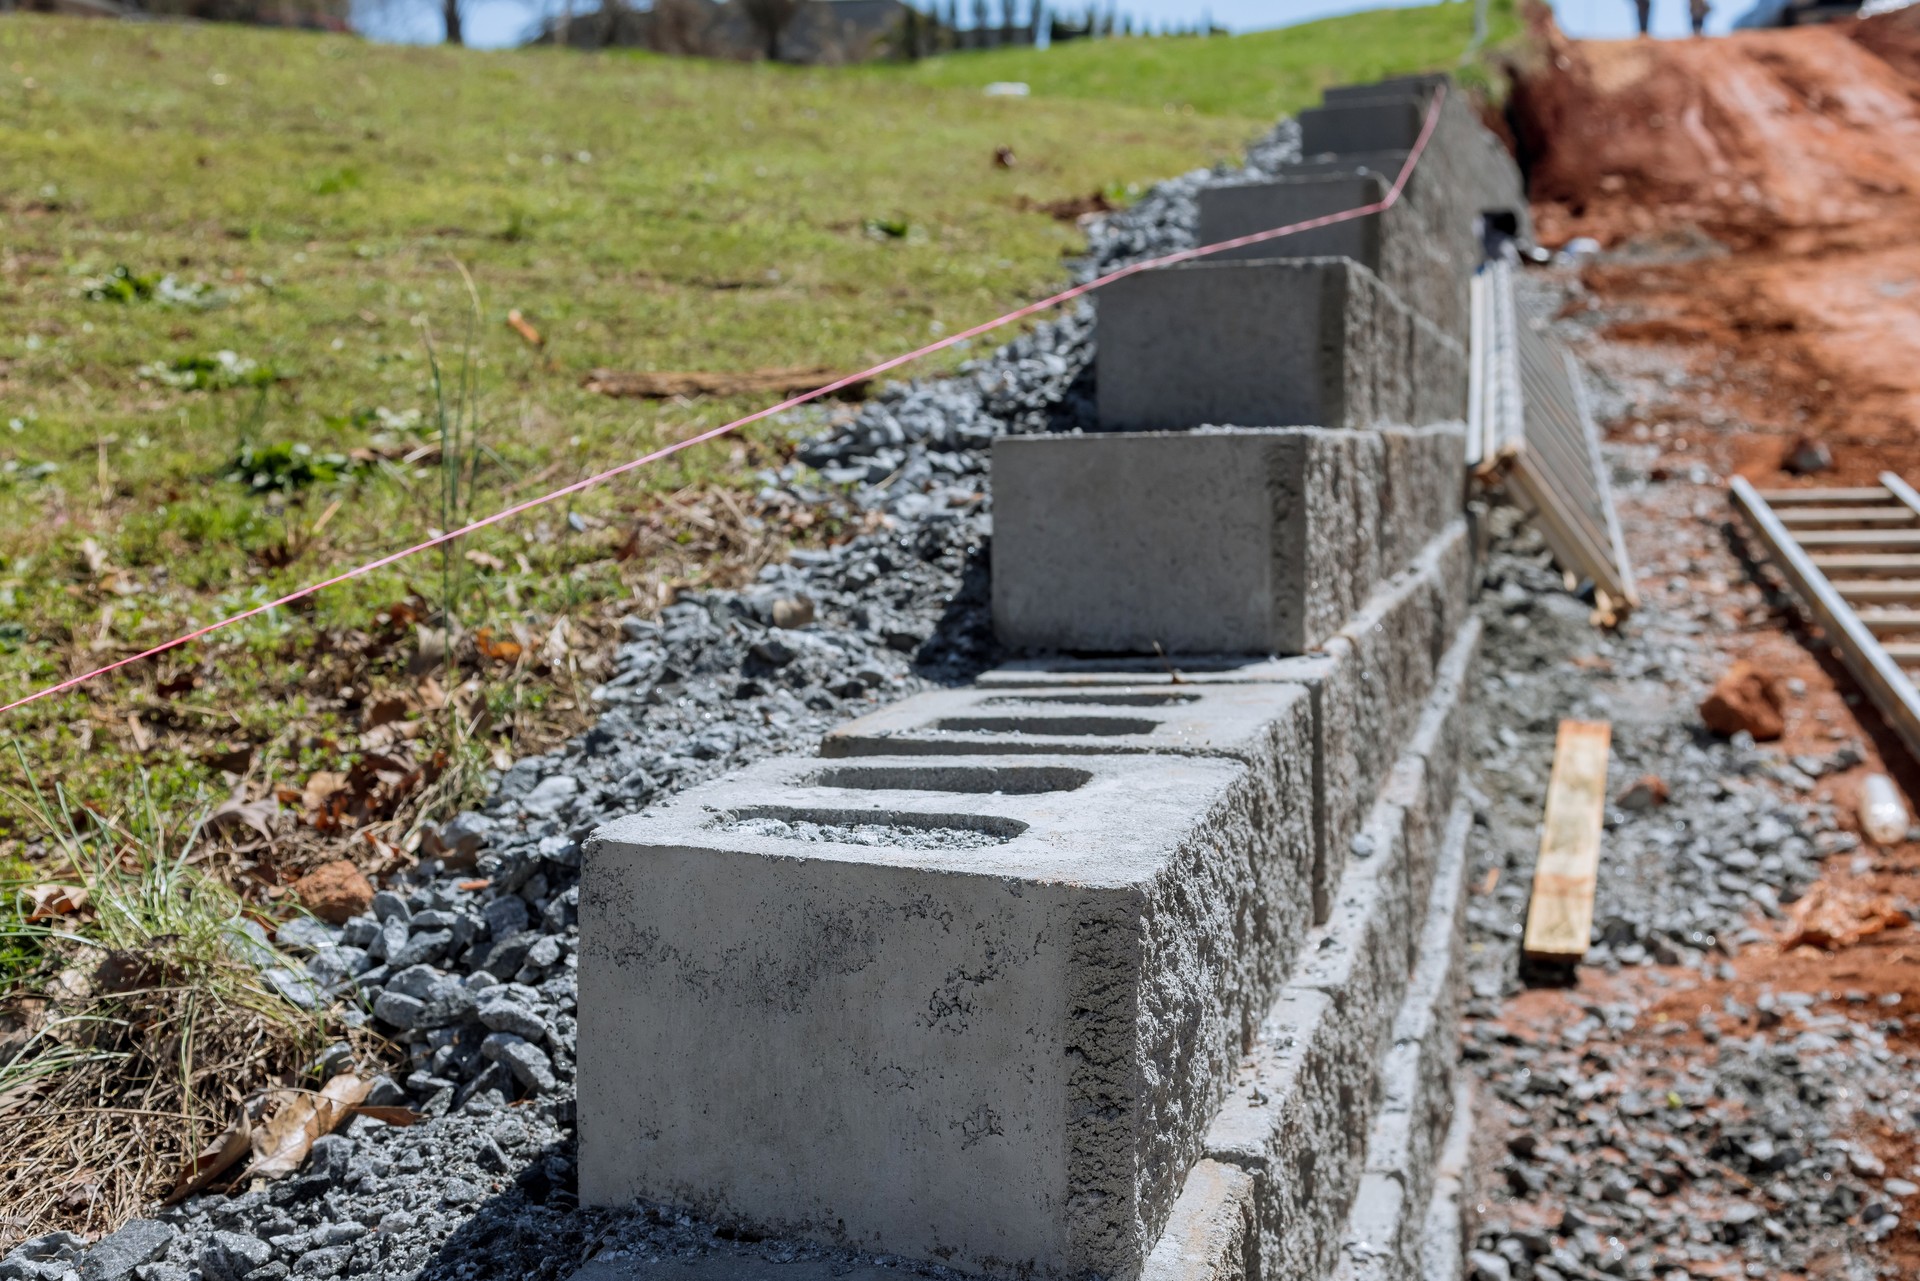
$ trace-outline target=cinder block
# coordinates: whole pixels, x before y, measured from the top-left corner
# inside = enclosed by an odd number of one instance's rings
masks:
[[[1328,105],[1302,110],[1297,117],[1301,135],[1301,154],[1306,156],[1354,152],[1407,151],[1415,145],[1423,128],[1427,100],[1388,91],[1381,96],[1357,96],[1329,101]]]
[[[1247,1281],[1249,1273],[1249,1250],[1251,1245],[1253,1181],[1249,1174],[1237,1167],[1203,1159],[1188,1172],[1180,1197],[1141,1274],[1141,1281]]]
[[[1195,687],[1138,685],[1081,690],[960,688],[927,691],[862,716],[824,735],[821,755],[831,758],[870,756],[960,756],[986,754],[1168,754],[1230,757],[1274,774],[1309,761],[1313,749],[1307,691],[1296,683]]]
[[[1469,329],[1469,279],[1480,258],[1472,208],[1438,181],[1409,182],[1400,199],[1383,211],[1208,255],[1208,261],[1250,259],[1350,258],[1368,268],[1415,315],[1461,344]],[[1386,198],[1391,178],[1367,171],[1287,176],[1274,181],[1209,187],[1198,193],[1198,243],[1212,244],[1379,203]],[[1445,399],[1414,383],[1414,422],[1434,420],[1420,416],[1422,403],[1437,406],[1437,417],[1458,416]],[[1428,196],[1447,195],[1442,208],[1425,208]],[[1424,328],[1412,337],[1415,343],[1430,343],[1431,334]]]
[[[1386,77],[1376,81],[1327,87],[1322,94],[1323,103],[1330,106],[1384,98],[1411,97],[1425,103],[1437,87],[1451,84],[1451,78],[1444,73],[1417,73],[1405,75]]]
[[[1448,827],[1439,882],[1416,926],[1404,892],[1405,870],[1398,862],[1403,846],[1394,827],[1399,809],[1382,800],[1367,827],[1377,844],[1370,858],[1349,864],[1341,895],[1343,910],[1311,939],[1299,974],[1272,1007],[1256,1049],[1243,1062],[1208,1135],[1207,1152],[1215,1160],[1238,1165],[1253,1175],[1258,1269],[1262,1281],[1322,1281],[1337,1264],[1353,1210],[1387,1210],[1394,1198],[1369,1180],[1377,1195],[1356,1203],[1370,1162],[1367,1141],[1389,1091],[1379,1088],[1378,1066],[1397,1032],[1415,1025],[1402,1017],[1408,992],[1417,984],[1432,990],[1432,965],[1423,963],[1410,980],[1407,967],[1409,937],[1431,947],[1444,927],[1453,935],[1444,953],[1453,969],[1459,953],[1457,887],[1464,880],[1469,815],[1463,806]]]
[[[1464,406],[1466,359],[1461,345],[1410,311],[1372,271],[1348,258],[1288,260],[1271,258],[1236,261],[1201,260],[1130,276],[1101,290],[1098,301],[1097,408],[1102,429],[1116,431],[1184,430],[1198,425],[1363,427],[1420,425],[1413,386],[1415,326],[1424,326],[1425,377],[1439,379],[1442,393],[1422,392],[1421,403],[1448,403],[1456,383]]]
[[[958,1269],[1019,1277],[1137,1276],[1169,1215],[1232,1069],[1305,934],[1300,888],[1309,854],[1306,821],[1271,809],[1280,785],[1225,757],[1077,756],[771,760],[600,830],[585,852],[581,901],[579,1121],[582,1201],[603,1206],[645,1197],[776,1232],[940,1262]]]
[[[1436,670],[1432,695],[1381,794],[1406,811],[1411,888],[1416,898],[1423,898],[1431,887],[1437,853],[1443,842],[1443,829],[1455,802],[1464,759],[1468,712],[1476,683],[1482,635],[1480,619],[1470,616]]]
[[[1464,433],[1457,423],[1417,429],[1334,431],[1312,428],[1216,429],[1197,432],[1003,437],[994,443],[995,536],[992,599],[997,634],[1011,647],[1106,653],[1189,655],[1300,653],[1315,647],[1352,617],[1383,578],[1398,572],[1460,512],[1464,481]]]
[[[1205,657],[1174,660],[1182,684],[1175,685],[1166,661],[1152,660],[1054,658],[1012,664],[982,676],[980,687],[1006,691],[1025,687],[1091,691],[1121,683],[1153,690],[1286,681],[1310,690],[1313,726],[1314,870],[1314,921],[1325,921],[1352,838],[1412,730],[1431,691],[1437,665],[1467,617],[1470,556],[1464,523],[1456,519],[1428,542],[1410,568],[1379,587],[1341,631],[1323,643],[1321,653],[1274,660]]]
[[[1437,1168],[1434,1189],[1426,1210],[1420,1250],[1420,1281],[1460,1281],[1464,1271],[1464,1260],[1468,1238],[1464,1221],[1466,1209],[1474,1201],[1472,1154],[1473,1094],[1471,1084],[1463,1080],[1456,1088],[1451,1122]]]
[[[992,594],[996,632],[1008,646],[1102,652],[1225,653],[1299,653],[1318,644],[1351,616],[1379,578],[1380,493],[1387,466],[1381,434],[1288,428],[1078,436],[1003,436],[994,442],[995,543]]]

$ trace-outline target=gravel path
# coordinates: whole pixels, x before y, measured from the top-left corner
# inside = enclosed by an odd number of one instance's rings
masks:
[[[1874,747],[1850,716],[1815,710],[1824,732],[1789,747],[1710,737],[1694,709],[1731,657],[1767,643],[1791,649],[1778,607],[1734,556],[1722,483],[1708,463],[1653,475],[1651,448],[1610,446],[1623,517],[1648,601],[1615,636],[1598,633],[1546,564],[1537,537],[1501,514],[1501,538],[1480,606],[1488,637],[1474,780],[1479,792],[1470,919],[1473,986],[1465,1053],[1484,1085],[1478,1149],[1484,1185],[1472,1271],[1482,1281],[1635,1278],[1911,1275],[1894,1243],[1916,1235],[1906,1205],[1920,1190],[1912,1160],[1914,1062],[1896,990],[1863,981],[1846,960],[1792,945],[1798,907],[1815,886],[1854,876],[1869,861],[1831,782],[1868,764]],[[1558,718],[1610,719],[1614,747],[1594,949],[1572,987],[1523,987],[1516,958]],[[1602,369],[1589,379],[1604,420],[1622,416],[1631,402],[1691,405],[1715,390],[1638,349],[1616,349],[1586,335],[1605,319],[1593,311],[1566,331]],[[1536,281],[1556,310],[1569,281]],[[1809,697],[1813,673],[1788,681],[1794,701]]]

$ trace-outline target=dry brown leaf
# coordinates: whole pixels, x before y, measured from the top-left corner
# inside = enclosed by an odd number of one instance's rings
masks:
[[[563,615],[555,621],[542,647],[542,661],[552,668],[558,668],[564,665],[569,649],[570,620]]]
[[[251,1123],[244,1109],[226,1132],[214,1139],[183,1168],[165,1203],[175,1203],[203,1189],[247,1155],[250,1149],[252,1134]]]
[[[331,1078],[320,1091],[275,1090],[266,1097],[273,1114],[253,1132],[251,1144],[254,1160],[248,1173],[266,1177],[279,1177],[297,1170],[304,1162],[316,1138],[331,1132],[370,1092],[372,1083],[347,1072]]]
[[[332,796],[346,787],[347,774],[330,771],[317,771],[309,777],[301,795],[302,805],[309,810],[321,810]]]
[[[361,1105],[350,1109],[350,1115],[363,1116],[394,1126],[403,1127],[414,1125],[425,1119],[423,1114],[408,1108],[397,1106]]]
[[[464,552],[464,557],[468,563],[480,568],[495,572],[502,572],[507,568],[506,563],[498,557],[484,551],[475,549]]]
[[[83,887],[48,884],[39,884],[27,890],[26,895],[32,905],[25,920],[30,923],[59,916],[70,915],[83,909],[89,900],[89,891]]]
[[[245,801],[241,792],[237,792],[209,815],[205,825],[208,829],[218,831],[242,825],[254,831],[271,844],[274,838],[270,821],[276,810],[276,803],[270,799]]]

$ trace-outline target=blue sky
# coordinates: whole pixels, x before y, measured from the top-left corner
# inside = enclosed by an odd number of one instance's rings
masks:
[[[1191,24],[1210,14],[1216,24],[1238,31],[1273,28],[1360,9],[1399,5],[1354,4],[1349,0],[1122,0],[1123,10],[1152,23]],[[438,0],[373,0],[359,15],[360,28],[378,39],[437,42],[442,34]],[[468,42],[481,48],[517,44],[546,0],[469,0],[467,15]],[[1561,27],[1576,37],[1619,38],[1634,34],[1634,13],[1631,0],[1554,0]],[[1654,0],[1655,34],[1678,37],[1688,32],[1686,0]],[[1709,21],[1710,32],[1724,32],[1752,0],[1718,0]],[[594,8],[597,0],[576,0],[576,12]],[[1081,0],[1055,0],[1071,13]],[[1427,3],[1431,0],[1406,0],[1410,3]]]

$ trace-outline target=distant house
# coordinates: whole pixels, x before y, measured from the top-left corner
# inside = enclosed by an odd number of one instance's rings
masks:
[[[655,0],[645,9],[604,1],[591,11],[545,19],[531,44],[563,44],[582,49],[617,47],[644,48],[666,53],[746,60],[766,57],[767,38],[748,16],[743,0]],[[778,38],[780,60],[807,64],[842,64],[875,59],[897,48],[911,21],[909,7],[900,0],[804,0]]]

